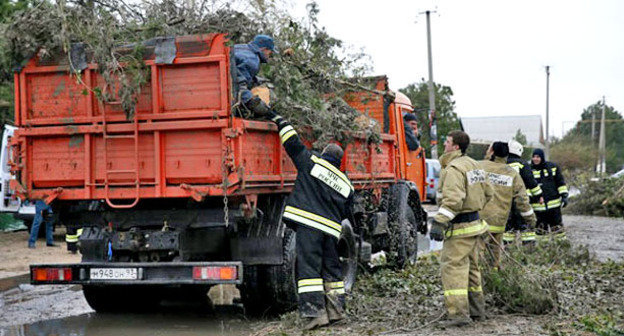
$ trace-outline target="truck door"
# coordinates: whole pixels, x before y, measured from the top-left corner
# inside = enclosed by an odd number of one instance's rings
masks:
[[[405,173],[406,179],[412,181],[418,186],[418,190],[422,201],[426,199],[425,181],[426,179],[426,165],[424,151],[422,147],[420,147],[414,151],[410,151],[405,143],[403,145],[405,148],[405,163],[406,161]]]

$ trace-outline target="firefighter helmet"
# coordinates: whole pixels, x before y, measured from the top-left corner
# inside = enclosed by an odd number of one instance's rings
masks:
[[[510,154],[514,154],[518,156],[522,156],[523,150],[523,146],[517,141],[512,139],[508,142],[509,152]]]

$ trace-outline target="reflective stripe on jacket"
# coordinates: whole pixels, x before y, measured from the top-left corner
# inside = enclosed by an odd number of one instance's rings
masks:
[[[309,151],[301,141],[295,130],[289,122],[280,116],[276,116],[272,119],[278,126],[280,139],[287,153],[297,169],[297,176],[293,190],[287,200],[283,218],[288,222],[307,226],[323,232],[339,239],[341,232],[341,224],[344,219],[351,219],[351,208],[354,188],[347,176],[331,163]]]
[[[441,156],[440,161],[442,168],[440,176],[439,189],[442,193],[439,210],[434,219],[441,223],[448,223],[459,214],[481,211],[492,195],[492,191],[487,181],[487,177],[485,171],[481,169],[476,161],[461,153],[461,151],[457,150]],[[447,233],[447,237],[454,237],[463,236],[467,237],[481,234],[487,230],[487,224],[480,220],[470,222],[450,224]]]
[[[544,204],[534,202],[532,205],[535,211],[545,211],[549,209],[557,208],[561,206],[561,196],[568,196],[568,189],[561,171],[557,165],[551,162],[547,161],[539,165],[532,165],[532,174],[541,187],[543,192]]]
[[[518,172],[508,165],[504,158],[495,158],[495,161],[485,160],[479,162],[480,166],[486,173],[488,178],[488,182],[492,188],[493,196],[480,213],[480,218],[484,220],[488,223],[490,232],[495,233],[504,233],[511,208],[512,201],[524,219],[530,224],[534,224],[536,220],[523,182]]]
[[[521,177],[526,189],[529,196],[535,198],[541,196],[542,192],[541,188],[533,176],[531,169],[531,167],[518,156],[513,154],[510,154],[507,160],[507,164],[519,173],[520,177]],[[531,199],[532,203],[535,200]]]

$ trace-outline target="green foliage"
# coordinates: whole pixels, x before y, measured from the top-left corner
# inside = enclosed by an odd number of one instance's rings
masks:
[[[603,105],[600,101],[583,109],[580,121],[562,139],[559,143],[583,143],[588,144],[576,153],[580,157],[587,156],[591,152],[594,156],[593,160],[588,160],[593,166],[597,161],[597,148],[600,129],[600,121]],[[605,123],[606,155],[607,172],[614,172],[622,168],[624,164],[624,137],[620,136],[624,133],[624,120],[621,114],[611,106],[605,105],[605,119],[608,121]],[[592,119],[595,119],[594,135],[593,142],[591,137],[592,123]],[[587,150],[589,153],[581,153]],[[575,162],[582,159],[574,159]],[[574,153],[567,153],[574,156]],[[554,146],[550,150],[554,150]]]
[[[527,144],[527,139],[525,135],[521,132],[521,129],[518,129],[516,133],[513,138],[515,140],[519,142],[520,144],[525,145]]]
[[[580,190],[580,194],[570,198],[570,203],[564,213],[584,215],[591,215],[620,217],[624,217],[624,177],[616,178],[592,179],[587,174],[579,177],[575,183]]]
[[[9,45],[5,39],[0,38],[0,125],[4,125],[6,123],[12,123],[13,117],[13,107],[14,101],[12,81],[11,61],[5,51],[9,49]],[[36,2],[33,0],[0,0],[0,32],[4,32],[7,29],[7,25],[14,13],[24,10]]]
[[[106,86],[94,90],[100,100],[120,100],[130,118],[143,85],[149,81],[150,72],[142,60],[143,40],[161,36],[175,36],[217,32],[227,33],[232,43],[247,43],[258,33],[273,35],[278,51],[293,47],[294,55],[287,57],[275,53],[268,66],[264,65],[261,74],[272,82],[279,99],[275,106],[278,112],[289,117],[295,126],[308,128],[311,137],[319,146],[331,139],[348,141],[347,131],[365,131],[353,126],[353,118],[359,114],[338,98],[346,89],[343,83],[347,76],[358,76],[368,70],[363,53],[348,53],[340,40],[332,37],[318,23],[319,7],[313,2],[308,5],[308,17],[304,20],[296,20],[272,1],[241,0],[237,1],[218,0],[198,1],[142,0],[130,4],[120,0],[100,0],[95,1],[67,0],[53,3],[42,1],[22,12],[17,12],[12,16],[0,43],[9,47],[2,50],[2,58],[20,62],[29,58],[36,53],[41,57],[67,57],[73,43],[80,42],[84,44],[92,61],[99,64],[99,70],[106,80]],[[125,52],[120,52],[119,46],[124,46]],[[115,82],[121,83],[121,87],[114,87]],[[78,74],[75,79],[80,82],[81,78]]]
[[[587,248],[573,248],[568,240],[547,240],[538,242],[534,249],[528,249],[523,246],[512,245],[508,246],[503,256],[500,269],[485,268],[482,273],[485,290],[496,305],[507,313],[546,314],[556,311],[559,307],[559,291],[556,285],[559,281],[552,271],[552,267],[569,267],[586,266],[592,259]]]
[[[580,318],[578,323],[574,324],[581,329],[587,331],[592,332],[600,336],[620,336],[624,335],[624,329],[621,325],[618,326],[613,316],[608,314],[602,315],[590,315],[584,316]]]
[[[569,133],[564,139],[556,141],[551,145],[549,161],[555,162],[561,167],[574,173],[582,171],[591,171],[596,163],[597,157],[595,148],[592,147],[591,142],[585,135],[579,134],[573,135]]]
[[[477,144],[471,143],[468,148],[466,152],[466,155],[476,160],[483,160],[485,156],[486,152],[490,145],[486,144]]]
[[[436,112],[438,143],[438,153],[443,153],[443,144],[446,134],[452,130],[460,129],[460,125],[458,117],[454,111],[455,105],[453,98],[453,92],[451,88],[434,82]],[[427,82],[421,78],[421,82],[408,85],[408,86],[399,90],[410,99],[417,115],[421,137],[420,141],[422,146],[426,149],[428,155],[430,155],[431,144],[430,143],[430,125],[428,113],[429,109],[428,86]]]

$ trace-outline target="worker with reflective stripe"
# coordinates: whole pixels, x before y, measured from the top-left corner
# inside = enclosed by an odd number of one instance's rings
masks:
[[[513,139],[508,142],[509,154],[507,161],[508,165],[518,172],[525,186],[531,204],[539,203],[543,203],[542,190],[534,177],[529,164],[521,158],[524,150],[523,145]],[[503,239],[506,243],[515,242],[516,235],[519,231],[523,244],[527,244],[535,241],[535,232],[534,228],[530,227],[513,203],[512,205]]]
[[[477,320],[485,319],[484,298],[481,285],[481,276],[478,264],[478,260],[482,244],[482,234],[487,231],[487,224],[479,217],[479,213],[492,196],[492,191],[487,182],[487,175],[476,161],[465,155],[470,139],[464,131],[452,131],[447,135],[445,143],[445,154],[440,157],[442,168],[440,176],[439,189],[442,193],[439,211],[434,217],[430,233],[430,238],[437,241],[444,241],[441,253],[441,272],[445,301],[448,312],[447,320],[441,323],[447,326],[459,326],[471,323],[471,317]]]
[[[532,208],[523,182],[518,172],[506,164],[509,151],[507,143],[496,141],[487,150],[486,157],[491,158],[488,160],[480,161],[481,168],[487,173],[488,181],[493,191],[493,196],[485,206],[483,210],[479,212],[480,217],[488,223],[489,231],[485,238],[488,258],[491,262],[491,267],[498,268],[501,254],[502,238],[509,215],[512,204],[514,204],[529,227],[535,227],[535,216]]]
[[[78,248],[78,244],[79,238],[83,231],[83,229],[82,228],[78,228],[74,226],[68,226],[67,225],[66,230],[65,240],[67,244],[67,249],[70,253],[75,254],[77,253]]]
[[[340,169],[343,154],[343,150],[336,144],[327,145],[321,154],[317,156],[305,147],[291,123],[271,111],[266,116],[276,123],[281,141],[287,153],[296,167],[298,173],[293,190],[287,201],[283,216],[284,221],[297,231],[296,247],[297,253],[297,272],[300,315],[307,320],[305,329],[312,329],[344,318],[345,292],[337,246],[342,227],[342,221],[346,219],[352,220],[351,208],[354,189],[349,179]]]
[[[561,207],[567,206],[568,200],[568,189],[561,170],[556,164],[545,160],[544,150],[540,149],[534,149],[532,159],[532,171],[535,178],[542,188],[543,192],[544,204],[532,204],[537,216],[537,235],[541,236],[549,232],[554,234],[558,238],[564,238],[565,234],[563,227],[561,212]]]

